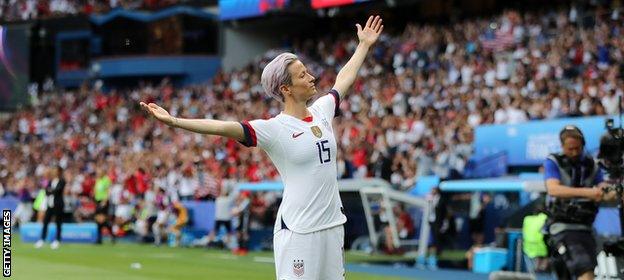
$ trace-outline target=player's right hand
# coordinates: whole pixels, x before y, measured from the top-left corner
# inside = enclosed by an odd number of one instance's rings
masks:
[[[153,103],[151,103],[147,104],[143,102],[140,102],[140,106],[156,119],[168,125],[173,125],[174,121],[174,119],[166,110],[159,106]]]

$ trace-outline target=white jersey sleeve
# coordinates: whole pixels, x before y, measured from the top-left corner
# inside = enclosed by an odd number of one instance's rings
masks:
[[[280,125],[276,123],[275,119],[264,120],[258,119],[260,120],[245,121],[241,122],[244,132],[245,136],[245,140],[242,144],[248,147],[258,147],[264,150],[270,150],[274,143],[275,143],[280,131]]]
[[[312,105],[312,107],[318,107],[328,120],[334,119],[332,118],[339,116],[339,112],[340,96],[336,90],[332,89],[329,93],[317,99]]]

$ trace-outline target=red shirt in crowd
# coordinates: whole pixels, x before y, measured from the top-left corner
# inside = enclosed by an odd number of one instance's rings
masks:
[[[90,175],[87,175],[82,184],[82,195],[92,197],[94,188],[96,182],[94,177],[93,176],[89,174]]]

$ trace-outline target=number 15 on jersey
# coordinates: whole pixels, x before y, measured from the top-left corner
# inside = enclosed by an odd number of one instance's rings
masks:
[[[328,140],[324,140],[316,143],[318,150],[319,159],[321,164],[325,163],[330,162],[331,158],[331,155],[329,147],[326,147],[329,141]]]

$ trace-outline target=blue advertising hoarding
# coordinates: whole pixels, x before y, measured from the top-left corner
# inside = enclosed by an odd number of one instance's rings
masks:
[[[219,16],[220,20],[230,20],[244,18],[261,16],[272,10],[277,10],[282,9],[288,5],[289,0],[219,0]]]
[[[475,158],[484,158],[491,155],[503,152],[507,154],[508,164],[514,166],[541,165],[548,154],[561,151],[559,133],[564,126],[570,124],[575,125],[581,129],[586,139],[586,145],[585,150],[590,153],[595,154],[598,150],[600,138],[606,131],[605,126],[605,120],[609,117],[605,116],[599,116],[597,117],[575,118],[568,118],[545,121],[535,121],[512,125],[485,125],[479,126],[475,129],[474,154]],[[619,124],[617,117],[615,117],[615,124]]]
[[[97,239],[97,225],[94,223],[64,223],[62,225],[61,242],[80,243],[95,243]],[[27,223],[19,227],[20,235],[23,242],[35,242],[40,239],[42,228],[42,224],[38,223]],[[48,233],[47,231],[46,241],[53,241],[56,235],[56,223],[50,223],[48,227]]]

